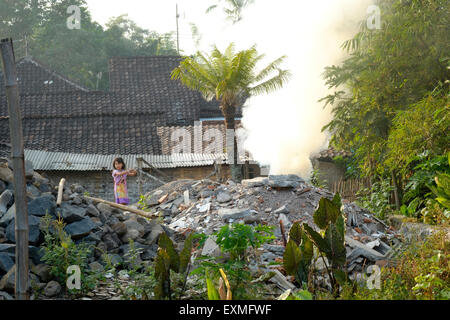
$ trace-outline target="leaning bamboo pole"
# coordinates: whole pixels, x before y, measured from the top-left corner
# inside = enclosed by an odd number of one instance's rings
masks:
[[[26,195],[26,184],[24,158],[24,150],[21,114],[18,81],[12,39],[3,39],[0,43],[1,58],[3,62],[5,86],[8,105],[9,125],[10,129],[11,151],[11,156],[13,167],[14,196],[16,212],[15,213],[15,237],[16,241],[15,258],[15,298],[18,300],[29,300],[29,286],[28,279],[29,267],[28,263],[29,256],[28,247],[29,237],[28,214]]]
[[[137,214],[146,218],[153,219],[158,218],[158,215],[151,214],[148,212],[130,207],[105,200],[98,198],[87,196],[82,196],[85,198],[94,201],[94,202],[103,203],[115,208]]]

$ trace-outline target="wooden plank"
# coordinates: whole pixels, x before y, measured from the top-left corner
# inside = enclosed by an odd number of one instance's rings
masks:
[[[131,212],[144,217],[146,218],[153,219],[158,218],[158,215],[154,215],[142,210],[136,209],[130,207],[125,205],[119,204],[101,199],[88,196],[82,196],[85,198],[94,201],[94,202],[103,203],[115,208],[125,211]]]

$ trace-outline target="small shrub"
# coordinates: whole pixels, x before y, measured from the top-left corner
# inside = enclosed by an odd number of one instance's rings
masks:
[[[69,294],[82,294],[95,288],[97,280],[101,277],[100,273],[93,272],[89,269],[88,260],[93,251],[93,246],[85,243],[75,244],[70,237],[64,230],[65,224],[61,218],[53,219],[50,215],[46,214],[41,220],[44,237],[44,243],[41,249],[44,253],[42,260],[50,266],[50,272],[65,289],[68,276],[67,272],[67,268],[72,265],[76,265],[80,267],[81,275],[81,286],[80,290],[74,289],[69,290]]]

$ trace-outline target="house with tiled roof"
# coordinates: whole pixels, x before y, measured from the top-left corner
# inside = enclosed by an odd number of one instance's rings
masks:
[[[162,170],[169,176],[176,178],[203,178],[211,172],[217,159],[226,163],[228,158],[224,152],[220,154],[206,154],[193,149],[193,145],[190,153],[184,150],[182,154],[173,154],[169,152],[174,142],[164,133],[173,132],[174,128],[190,131],[195,124],[200,123],[205,126],[221,123],[223,116],[217,101],[206,102],[199,93],[184,86],[178,81],[171,80],[170,73],[179,63],[182,58],[175,56],[157,56],[153,57],[122,57],[112,58],[109,64],[110,90],[106,92],[92,91],[54,72],[29,56],[17,62],[17,69],[23,125],[25,159],[32,161],[36,170],[48,177],[56,183],[63,177],[70,183],[80,183],[86,186],[91,193],[109,200],[113,200],[111,171],[112,161],[117,156],[123,157],[128,167],[137,167],[136,158],[142,158],[154,168]],[[9,138],[9,128],[7,102],[4,92],[3,76],[1,74],[0,90],[0,156],[8,152]],[[129,192],[134,201],[138,199],[137,185],[131,180]],[[155,181],[148,181],[148,185],[143,190],[154,187]],[[225,130],[222,124],[219,131],[224,135]],[[150,166],[144,165],[144,170],[151,170]],[[241,117],[240,110],[237,117]]]
[[[317,153],[311,155],[310,159],[314,169],[318,171],[318,176],[320,180],[326,182],[328,189],[332,190],[334,184],[344,180],[345,176],[346,169],[341,162],[336,161],[337,158],[346,159],[350,158],[353,154],[351,152],[343,150],[337,150],[332,147],[330,147]]]

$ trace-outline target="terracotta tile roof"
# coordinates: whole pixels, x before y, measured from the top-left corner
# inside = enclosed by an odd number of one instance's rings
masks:
[[[18,76],[19,89],[21,93],[33,93],[56,92],[81,91],[89,91],[88,89],[76,83],[53,71],[31,57],[26,57],[16,62],[16,68]],[[2,68],[0,68],[0,95],[5,94],[4,79],[2,72]]]
[[[193,91],[170,79],[170,71],[179,64],[180,57],[138,57],[134,58],[115,58],[110,61],[111,92],[87,92],[80,89],[56,75],[51,88],[58,91],[46,90],[41,81],[50,75],[45,68],[31,61],[24,61],[17,64],[19,74],[28,75],[30,80],[22,81],[20,103],[23,119],[24,147],[27,149],[54,152],[97,154],[101,155],[116,154],[161,154],[170,147],[164,137],[160,140],[158,127],[191,126],[203,115],[218,117],[223,116],[217,103],[205,101],[198,92]],[[9,143],[9,126],[6,96],[0,94],[0,143],[5,143]],[[5,148],[0,144],[0,150]]]
[[[339,156],[345,157],[349,157],[353,154],[351,152],[342,150],[338,151],[331,147],[329,148],[321,151],[317,154],[316,154],[311,157],[312,159],[323,160],[327,160],[331,161],[334,157]]]

